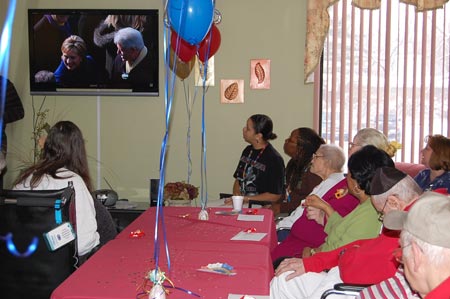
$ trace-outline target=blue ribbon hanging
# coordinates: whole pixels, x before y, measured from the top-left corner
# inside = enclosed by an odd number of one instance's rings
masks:
[[[6,96],[6,92],[8,73],[9,64],[10,48],[12,32],[12,28],[16,6],[16,0],[10,0],[10,2],[6,16],[5,21],[1,35],[0,44],[0,75],[3,77],[0,83],[1,84],[0,107],[0,132],[4,131],[3,130],[3,120],[5,104]],[[0,148],[2,144],[2,136],[0,136]]]
[[[202,98],[202,120],[201,124],[202,136],[202,148],[201,171],[201,209],[204,210],[206,209],[208,199],[207,180],[207,148],[206,143],[207,145],[206,138],[206,111],[205,106],[206,100],[205,102],[206,94],[207,90],[206,85],[208,70],[208,65],[211,43],[209,43],[206,53],[205,58],[205,63],[203,75]],[[210,30],[210,35],[209,40],[211,40],[212,30]],[[215,0],[213,2],[213,9],[215,9]]]

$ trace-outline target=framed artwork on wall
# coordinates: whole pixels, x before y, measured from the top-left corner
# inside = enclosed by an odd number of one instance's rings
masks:
[[[250,65],[250,89],[270,89],[270,82],[271,84],[270,75],[270,59],[252,59]]]
[[[221,103],[225,104],[229,104],[244,103],[244,80],[234,79],[223,79],[225,80],[221,80]]]

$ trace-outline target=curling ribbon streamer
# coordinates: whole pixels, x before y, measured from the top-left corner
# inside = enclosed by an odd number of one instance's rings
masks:
[[[202,106],[202,122],[201,126],[202,130],[202,148],[201,171],[201,209],[205,211],[206,207],[208,198],[207,181],[207,161],[206,148],[207,150],[206,143],[206,132],[205,109],[205,97],[207,89],[206,87],[206,83],[208,71],[208,65],[210,49],[211,43],[209,43],[208,48],[206,52],[205,59],[205,65],[203,75],[203,83]],[[215,0],[213,2],[213,9],[215,9]],[[210,30],[210,35],[212,34],[212,30]]]
[[[10,0],[8,10],[6,14],[5,21],[1,35],[0,44],[0,75],[3,77],[0,83],[1,84],[0,107],[0,131],[3,131],[3,119],[5,104],[8,73],[9,61],[10,48],[12,32],[12,28],[16,6],[16,0]],[[2,144],[2,136],[0,136],[0,147]]]
[[[38,237],[33,237],[33,238],[30,244],[25,252],[23,253],[18,252],[18,251],[12,239],[13,237],[12,233],[9,233],[5,236],[0,236],[0,240],[4,240],[6,242],[6,246],[9,252],[14,256],[21,258],[27,257],[34,253],[36,251],[39,241]]]
[[[165,75],[165,93],[164,97],[165,101],[165,121],[166,129],[161,146],[160,159],[160,182],[158,188],[158,197],[157,201],[155,225],[154,242],[154,250],[155,268],[159,269],[159,255],[160,251],[159,244],[159,226],[161,222],[163,234],[163,240],[165,248],[167,260],[168,268],[170,271],[170,258],[163,213],[163,200],[165,180],[166,157],[167,153],[167,146],[170,130],[170,120],[174,91],[175,75],[176,73],[175,64],[173,73],[169,71],[169,66],[170,54],[168,50],[168,28],[168,24],[165,24],[163,32],[163,39]],[[163,1],[164,11],[167,12],[168,1]],[[172,73],[172,77],[170,77],[170,73]],[[167,18],[166,14],[164,18]]]

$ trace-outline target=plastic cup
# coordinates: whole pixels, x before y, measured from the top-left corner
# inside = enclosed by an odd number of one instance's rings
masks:
[[[243,204],[244,196],[240,196],[234,195],[233,197],[232,195],[233,209],[233,210],[237,211],[241,211],[242,209]]]

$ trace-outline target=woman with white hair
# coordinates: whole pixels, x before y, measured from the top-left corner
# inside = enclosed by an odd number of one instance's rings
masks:
[[[342,217],[349,213],[357,206],[359,202],[356,197],[345,191],[346,189],[346,181],[344,177],[343,168],[345,161],[345,156],[343,150],[336,145],[322,144],[313,156],[310,169],[311,173],[318,175],[323,181],[317,186],[314,189],[308,197],[315,196],[326,202],[336,210]],[[275,268],[281,260],[286,257],[301,257],[305,248],[309,247],[314,248],[319,246],[324,242],[327,235],[324,229],[325,222],[324,213],[318,209],[312,208],[304,209],[301,216],[295,221],[287,238],[276,247],[271,253]],[[313,221],[313,217],[320,218],[320,221]],[[311,216],[316,213],[319,215]]]

